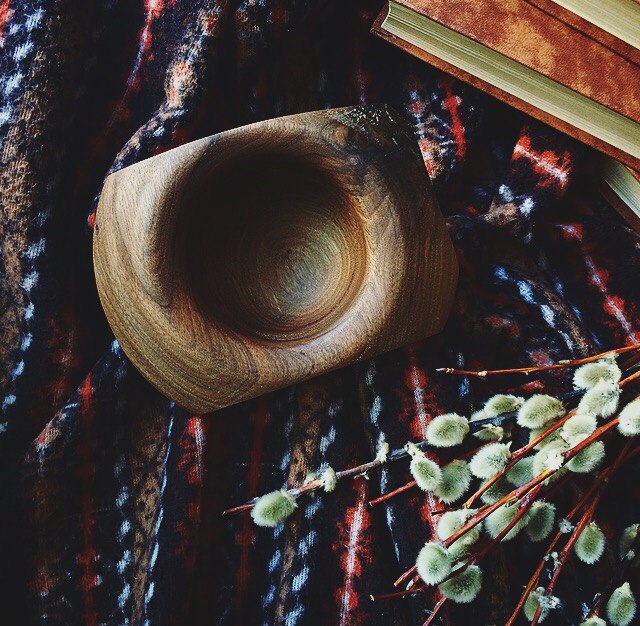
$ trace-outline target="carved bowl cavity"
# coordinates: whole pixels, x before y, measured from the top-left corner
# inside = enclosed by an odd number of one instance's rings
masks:
[[[178,226],[181,234],[176,240],[177,254],[182,254],[183,282],[191,288],[194,301],[202,314],[241,334],[266,341],[292,341],[315,337],[333,328],[353,304],[363,286],[367,269],[367,246],[362,222],[349,191],[330,169],[303,156],[279,152],[271,148],[260,153],[233,158],[214,169],[195,177],[185,195]]]

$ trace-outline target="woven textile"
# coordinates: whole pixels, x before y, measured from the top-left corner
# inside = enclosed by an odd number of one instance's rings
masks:
[[[248,515],[221,518],[221,510],[282,486],[300,484],[308,472],[328,464],[339,470],[371,459],[381,438],[396,447],[421,438],[432,415],[454,409],[467,415],[499,387],[493,384],[436,376],[434,366],[459,365],[476,368],[541,363],[640,341],[640,247],[638,239],[599,199],[581,194],[586,165],[593,157],[565,138],[416,61],[368,34],[380,0],[0,0],[0,498],[0,555],[2,614],[13,624],[178,624],[294,625],[299,624],[421,624],[433,603],[431,594],[372,604],[368,594],[390,591],[394,579],[411,564],[431,531],[434,502],[413,491],[372,510],[368,500],[407,481],[406,465],[339,485],[334,494],[305,499],[287,523],[273,530],[256,528]],[[247,123],[291,113],[368,102],[386,102],[402,113],[413,127],[458,252],[462,276],[453,313],[442,336],[208,416],[186,415],[142,380],[111,336],[98,302],[91,266],[92,217],[105,174],[190,140]],[[448,625],[504,623],[539,553],[530,546],[507,545],[485,568],[482,601],[442,612]],[[567,567],[560,590],[568,608],[553,619],[570,624],[572,607],[593,592],[592,581],[578,565]],[[618,526],[635,520],[632,476],[619,479],[625,505],[608,504]],[[538,383],[515,378],[506,385],[530,393]]]

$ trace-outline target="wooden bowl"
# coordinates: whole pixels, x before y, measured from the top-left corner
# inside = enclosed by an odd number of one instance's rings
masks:
[[[455,255],[413,135],[388,107],[357,107],[302,114],[258,123],[195,141],[112,174],[106,180],[96,216],[94,240],[94,262],[97,285],[106,316],[125,353],[147,379],[172,400],[194,412],[207,412],[247,399],[439,332],[450,310],[457,279]]]

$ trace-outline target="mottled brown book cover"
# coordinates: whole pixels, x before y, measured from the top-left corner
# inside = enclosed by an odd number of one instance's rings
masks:
[[[464,35],[501,54],[640,124],[640,64],[627,57],[638,58],[631,53],[624,56],[617,51],[607,36],[600,42],[596,37],[605,32],[594,27],[585,31],[553,14],[542,8],[543,0],[401,0],[397,3]],[[385,31],[381,27],[388,10],[387,4],[372,27],[374,33],[415,56],[463,80],[542,121],[615,158],[638,170],[640,166],[639,159],[508,93]]]
[[[637,65],[640,65],[640,50],[595,25],[563,7],[552,0],[526,0],[526,2],[535,6],[552,17],[558,19],[573,28],[581,32],[609,48],[616,53],[626,58]]]

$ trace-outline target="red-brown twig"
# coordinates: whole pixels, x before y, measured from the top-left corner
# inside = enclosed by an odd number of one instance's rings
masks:
[[[509,471],[520,459],[534,449],[538,444],[564,425],[566,421],[576,413],[575,408],[553,424],[547,429],[527,444],[513,452],[511,458],[502,471],[496,474],[482,485],[464,504],[462,508],[471,508],[474,502]]]
[[[593,517],[594,512],[600,497],[600,493],[596,493],[593,498],[592,502],[582,516],[579,522],[574,529],[560,554],[551,579],[545,590],[544,595],[547,596],[551,595],[561,572],[569,556],[572,549],[582,532]],[[541,618],[543,606],[539,604],[531,622],[531,626],[536,626]]]
[[[451,572],[442,582],[444,582],[462,573],[472,565],[476,564],[483,558],[484,558],[493,547],[502,541],[505,536],[511,531],[527,512],[530,509],[543,486],[542,484],[538,484],[522,498],[518,507],[518,511],[514,517],[502,530],[498,535],[490,541],[486,543],[484,547],[475,554],[468,558],[463,566]]]
[[[370,599],[373,601],[377,601],[394,598],[400,597],[417,593],[425,590],[429,587],[427,585],[423,585],[418,587],[413,587],[409,589],[378,595],[370,595]]]
[[[528,444],[513,453],[512,457],[505,469],[484,483],[482,487],[466,501],[463,508],[471,508],[473,502],[504,475],[516,462],[548,436],[563,425],[576,411],[572,411],[555,423],[548,429]],[[364,476],[371,470],[382,466],[385,462],[379,458],[369,462],[349,469],[336,472],[336,478],[340,480],[350,477]],[[564,366],[571,364],[576,365],[593,361],[615,352],[619,354],[639,348],[640,344],[635,344],[617,350],[613,350],[590,357],[569,362],[556,364]],[[319,478],[302,486],[289,489],[288,493],[296,497],[303,494],[323,488],[323,483]],[[246,503],[223,511],[222,515],[227,515],[252,510],[259,498],[255,498]],[[387,461],[396,461],[409,455],[405,448],[391,451],[387,457]],[[640,371],[619,382],[621,387],[640,378]],[[413,484],[409,483],[394,493],[400,493],[411,488]],[[380,498],[374,501],[376,504],[389,498],[391,494],[386,494]],[[472,455],[487,443],[478,448],[465,453],[464,457]],[[495,370],[495,372],[506,372],[509,370]]]
[[[369,506],[373,507],[393,497],[406,491],[411,489],[417,485],[416,481],[412,480],[406,484],[373,500],[369,501]]]
[[[364,476],[371,470],[381,466],[386,462],[380,459],[376,459],[369,462],[349,469],[336,472],[336,477],[338,481],[345,478],[352,477]],[[290,495],[297,496],[323,488],[324,484],[321,479],[315,479],[305,485],[287,490]],[[255,505],[259,498],[254,499],[242,505],[225,510],[222,514],[225,515],[251,510]]]
[[[557,472],[557,469],[548,469],[532,479],[522,486],[505,495],[496,502],[477,512],[456,532],[444,541],[444,545],[449,546],[458,539],[481,522],[495,510],[506,503],[520,498],[536,486]],[[591,443],[601,437],[618,424],[619,418],[617,417],[597,429],[588,437],[573,447],[563,453],[565,463],[570,460]],[[397,586],[403,582],[416,571],[416,567],[409,569],[393,584]],[[620,383],[620,387],[640,377],[640,371]],[[621,459],[619,457],[612,467],[616,467]],[[596,481],[597,485],[604,477]]]
[[[557,545],[564,536],[564,532],[558,531],[554,538],[548,547],[543,558],[534,572],[531,577],[521,596],[519,601],[505,626],[512,626],[530,594],[536,585],[545,566],[546,561],[552,553]],[[593,485],[592,488],[581,498],[579,502],[570,513],[565,516],[566,521],[571,521],[588,499],[593,492]]]
[[[474,502],[494,484],[504,476],[520,459],[531,451],[541,442],[561,427],[576,413],[577,409],[570,411],[563,417],[554,423],[547,429],[527,444],[515,451],[503,470],[484,483],[463,505],[464,508],[471,508]],[[597,429],[585,440],[573,448],[564,452],[565,460],[572,458],[591,443],[600,437],[615,426],[618,422],[617,417],[606,424]],[[622,380],[618,386],[622,388],[639,379],[640,379],[640,370]]]
[[[483,548],[470,558],[466,562],[463,566],[451,572],[442,582],[444,582],[464,572],[470,566],[477,563],[488,554],[489,551],[503,539],[526,513],[534,503],[535,499],[543,485],[539,484],[526,495],[522,500],[519,506],[519,510],[516,515],[495,538],[485,544]],[[413,588],[408,590],[391,594],[388,594],[384,597],[393,597],[413,593]],[[412,584],[418,581],[421,577],[417,576],[412,579]],[[423,585],[416,590],[426,589],[429,585]],[[461,557],[459,561],[466,557]]]
[[[539,484],[543,482],[552,475],[556,473],[557,469],[548,469],[532,479],[522,486],[513,490],[501,498],[496,502],[477,512],[456,532],[443,542],[447,547],[481,522],[496,509],[505,504],[523,496],[530,490]],[[618,424],[618,418],[616,417],[606,424],[597,429],[588,437],[573,447],[563,453],[565,462],[570,460],[591,443],[601,437]],[[394,585],[397,586],[403,582],[416,571],[416,566],[414,566],[397,579]],[[637,374],[625,380],[628,382],[635,377],[640,378],[640,371]]]
[[[556,471],[554,470],[546,470],[539,475],[535,477],[522,486],[517,488],[494,503],[478,511],[473,515],[469,519],[461,528],[442,542],[447,547],[451,546],[454,542],[480,523],[494,511],[501,506],[507,503],[520,499],[532,489],[544,481]],[[393,586],[398,586],[414,574],[417,568],[414,566],[401,575],[395,582]]]
[[[622,354],[640,348],[640,342],[632,345],[616,349],[609,350],[598,354],[583,358],[577,359],[563,360],[551,365],[504,369],[473,371],[475,370],[465,370],[445,367],[436,369],[437,372],[449,374],[462,375],[484,378],[488,376],[507,374],[528,374],[554,370],[582,365],[588,363],[598,360],[612,354]]]
[[[370,501],[369,506],[374,506],[390,499],[395,496],[400,494],[417,486],[417,482],[413,480],[392,491],[382,495],[377,498]],[[464,460],[471,457],[483,448],[490,444],[491,442],[481,445],[471,450],[469,450],[456,457],[456,460]]]
[[[429,626],[435,618],[437,614],[444,604],[446,600],[446,597],[442,596],[438,601],[432,610],[432,611],[428,618],[424,623],[423,626]]]
[[[612,465],[602,470],[588,490],[579,500],[573,508],[565,517],[566,521],[571,521],[591,500],[606,483],[617,469],[635,453],[635,450],[628,454],[627,453],[632,442],[630,440],[625,446]],[[562,531],[559,531],[554,538],[548,547],[543,558],[531,577],[510,617],[505,626],[513,626],[528,597],[537,584],[545,566],[546,561],[554,551],[557,545],[565,535]]]
[[[583,514],[580,521],[577,525],[559,556],[557,564],[554,569],[551,579],[545,590],[545,595],[552,595],[556,583],[573,547],[578,539],[580,535],[592,519],[601,496],[606,485],[622,463],[628,459],[629,455],[629,450],[634,442],[630,440],[625,445],[615,461],[608,470],[601,473],[602,478],[598,477],[598,488],[594,492],[592,498],[592,502]],[[542,606],[538,606],[531,623],[531,626],[536,626],[541,618],[542,610]]]
[[[386,463],[397,461],[410,456],[407,447],[404,447],[390,451],[385,460],[377,458],[367,463],[348,469],[336,472],[336,477],[338,481],[347,478],[364,476],[370,471],[380,467]],[[324,485],[321,479],[315,479],[303,486],[287,489],[288,493],[296,497],[302,494],[314,491],[323,488]],[[221,514],[226,515],[251,510],[255,505],[259,499],[257,497],[244,504],[226,510]],[[474,449],[463,454],[462,458],[472,455],[487,444],[484,444]],[[425,440],[416,444],[420,449],[424,448],[428,445]],[[407,489],[411,488],[407,485]]]

